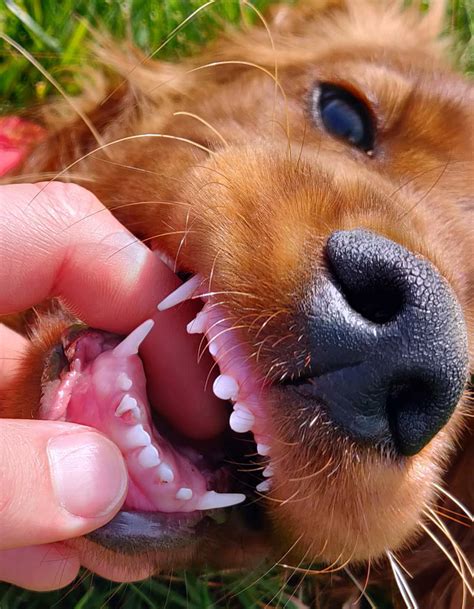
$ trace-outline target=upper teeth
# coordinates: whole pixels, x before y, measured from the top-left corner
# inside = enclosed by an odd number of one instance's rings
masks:
[[[204,312],[199,312],[194,320],[188,323],[187,328],[187,332],[190,334],[201,334],[205,331],[207,323],[207,317]]]
[[[266,456],[269,454],[270,450],[270,446],[263,444],[258,443],[257,446],[257,453],[261,455],[262,456]]]
[[[265,480],[257,485],[256,489],[257,491],[262,493],[267,492],[270,490],[271,490],[271,481],[268,479]]]
[[[272,465],[268,465],[262,472],[264,477],[268,478],[273,476],[274,470]]]
[[[208,346],[209,351],[210,353],[213,357],[217,356],[218,350],[218,346],[216,342],[217,341],[211,341]]]
[[[221,399],[226,400],[236,400],[238,395],[239,387],[237,382],[233,377],[224,374],[217,377],[214,382],[213,387],[213,391],[216,396]]]
[[[229,424],[232,430],[238,433],[243,433],[247,432],[251,430],[255,422],[255,418],[253,414],[247,409],[239,404],[237,409],[237,404],[234,411],[231,415],[229,420]]]
[[[157,307],[159,311],[164,311],[175,306],[180,303],[185,301],[191,298],[199,287],[203,279],[198,275],[193,275],[189,280],[182,284],[175,290],[160,302]]]

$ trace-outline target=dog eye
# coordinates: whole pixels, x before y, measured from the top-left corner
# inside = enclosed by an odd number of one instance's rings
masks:
[[[373,118],[369,109],[362,101],[347,90],[341,87],[327,83],[320,83],[313,92],[313,102],[312,106],[313,116],[321,122],[327,132],[336,137],[346,141],[352,145],[369,153],[374,147],[375,130]]]

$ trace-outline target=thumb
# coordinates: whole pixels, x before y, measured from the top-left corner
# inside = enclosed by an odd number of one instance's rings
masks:
[[[76,577],[79,571],[80,565],[78,556],[63,544],[57,543],[0,551],[0,582],[7,582],[23,588],[38,591],[47,591],[61,588],[71,583]]]
[[[110,520],[120,508],[125,498],[128,478],[126,468],[119,449],[104,436],[89,428],[67,423],[40,421],[0,419],[0,550],[53,542],[83,535],[101,526]]]

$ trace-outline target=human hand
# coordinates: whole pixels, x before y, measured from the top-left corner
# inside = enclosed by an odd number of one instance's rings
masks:
[[[159,321],[144,345],[149,375],[163,379],[169,366],[179,365],[186,377],[193,376],[204,386],[209,367],[196,365],[196,346],[184,333],[185,323],[195,315],[195,305],[188,303],[173,311],[157,314],[155,305],[179,284],[179,280],[147,247],[133,237],[88,191],[71,184],[52,183],[48,184],[0,186],[0,315],[22,311],[53,296],[59,297],[77,316],[91,326],[118,333],[128,333],[146,318],[153,317]],[[76,577],[81,558],[59,541],[86,534],[109,521],[120,508],[126,495],[127,475],[123,460],[117,447],[97,431],[70,423],[43,421],[0,419],[0,580],[37,590],[53,589],[66,585]],[[27,340],[0,324],[0,392],[15,374],[17,364],[28,345]],[[206,399],[206,416],[201,417],[201,428],[193,430],[197,437],[211,437],[224,427],[226,418],[224,407],[217,400]],[[201,407],[199,402],[185,393],[192,384],[178,382],[167,406],[171,419],[177,403],[181,410]],[[167,353],[161,357],[159,350],[164,343]]]

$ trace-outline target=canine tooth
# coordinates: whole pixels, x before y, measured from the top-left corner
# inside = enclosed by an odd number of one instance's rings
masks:
[[[203,334],[206,328],[206,324],[207,320],[205,315],[199,312],[193,320],[187,324],[187,330],[188,334]]]
[[[139,452],[138,458],[138,462],[143,468],[147,469],[160,465],[160,459],[158,451],[154,445],[148,445]]]
[[[120,417],[127,412],[131,411],[133,415],[138,419],[140,415],[140,411],[137,404],[137,400],[129,395],[130,394],[125,394],[122,398],[118,406],[115,411],[115,416]]]
[[[141,424],[133,426],[129,429],[126,435],[126,439],[128,442],[130,448],[136,448],[143,447],[147,446],[151,444],[151,440],[150,435],[146,432]]]
[[[157,307],[159,311],[164,311],[177,305],[191,298],[201,283],[201,279],[200,275],[195,275],[180,286],[160,302]]]
[[[162,482],[173,482],[174,478],[174,474],[171,468],[168,464],[164,463],[161,463],[158,468],[158,473],[159,477]]]
[[[154,325],[154,321],[152,319],[148,319],[137,328],[118,345],[114,348],[113,353],[116,357],[126,357],[137,354],[140,346],[143,341],[151,331]]]
[[[274,469],[272,465],[270,464],[264,469],[262,473],[265,478],[269,478],[273,476],[274,472]]]
[[[215,340],[214,340],[210,342],[208,346],[210,354],[214,357],[216,356],[218,351],[218,347]]]
[[[263,444],[257,444],[257,453],[262,456],[266,456],[269,454],[270,450],[270,446]]]
[[[229,420],[229,424],[232,430],[238,433],[243,433],[247,432],[251,430],[255,422],[255,418],[253,414],[248,410],[246,408],[239,405],[232,413]]]
[[[176,495],[176,499],[186,501],[192,499],[193,493],[192,489],[183,487],[177,491]]]
[[[200,498],[196,506],[196,509],[201,510],[207,510],[227,507],[241,503],[246,499],[245,495],[237,493],[232,494],[230,493],[218,493],[214,491],[208,491]]]
[[[130,390],[133,384],[132,380],[129,378],[125,372],[121,372],[123,373],[120,373],[117,380],[118,382],[118,388],[123,391],[127,391]]]
[[[257,485],[256,488],[257,491],[263,493],[267,492],[271,490],[271,481],[268,479],[267,479]]]
[[[238,394],[239,388],[237,381],[232,377],[228,375],[223,374],[218,376],[215,380],[213,386],[213,391],[216,396],[217,397],[224,400],[236,399]]]

